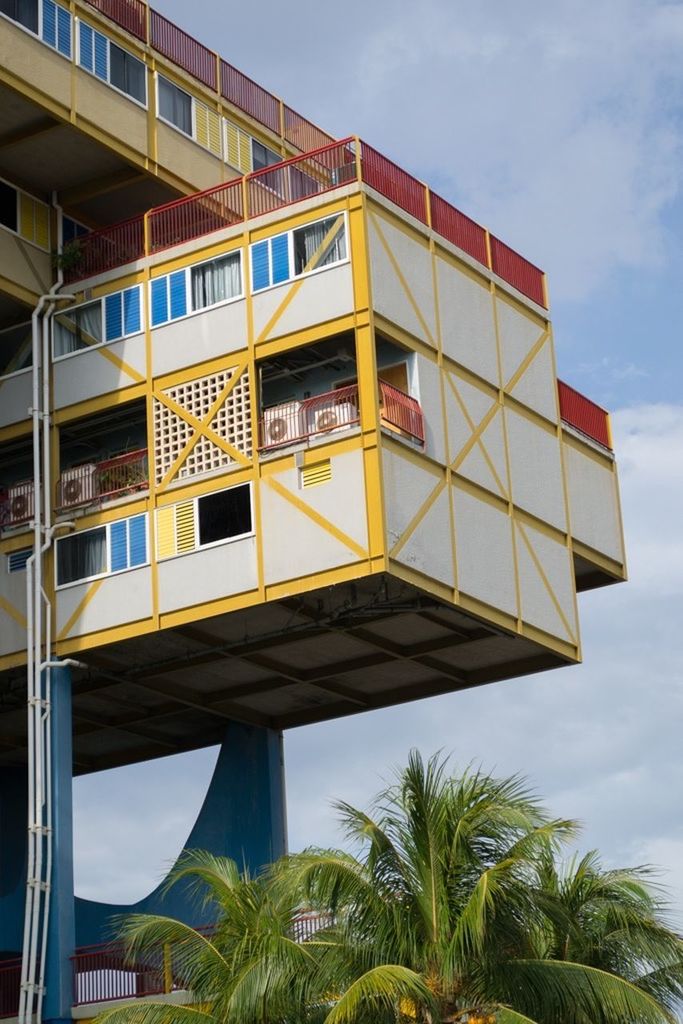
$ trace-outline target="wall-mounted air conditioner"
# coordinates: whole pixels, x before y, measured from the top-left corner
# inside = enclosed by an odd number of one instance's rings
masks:
[[[64,471],[61,476],[60,483],[59,506],[63,508],[85,504],[94,501],[97,497],[96,464],[88,463]]]
[[[301,403],[297,401],[290,401],[263,411],[263,428],[262,447],[267,448],[293,441],[301,437],[303,432],[300,414]]]
[[[34,509],[34,486],[32,481],[24,481],[9,487],[7,493],[7,505],[8,513],[6,525],[13,526],[28,521],[33,517]]]
[[[358,408],[354,403],[346,401],[336,401],[332,398],[328,403],[317,405],[307,411],[308,429],[309,434],[331,433],[347,429],[351,425],[358,421]]]

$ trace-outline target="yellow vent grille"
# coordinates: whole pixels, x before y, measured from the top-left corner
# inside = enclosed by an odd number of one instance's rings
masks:
[[[332,476],[331,463],[330,459],[305,467],[301,471],[301,484],[303,488],[307,488],[323,484],[331,480]]]
[[[178,553],[195,550],[195,514],[193,501],[186,501],[175,506],[176,533],[176,549]]]

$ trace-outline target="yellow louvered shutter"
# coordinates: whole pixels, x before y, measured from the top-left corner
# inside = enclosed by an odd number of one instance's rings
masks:
[[[175,511],[173,506],[158,508],[157,515],[157,554],[158,558],[164,558],[172,556],[176,553],[175,539]]]
[[[48,207],[40,203],[35,203],[35,240],[36,244],[45,249],[49,249],[49,214]]]
[[[195,101],[195,114],[196,140],[205,147],[209,148],[208,108],[205,105]]]
[[[207,109],[207,148],[217,156],[221,156],[220,119],[219,115],[211,109]]]
[[[195,506],[193,500],[178,503],[175,507],[176,549],[176,553],[191,551],[195,549]]]
[[[239,131],[239,147],[240,169],[245,173],[251,172],[253,168],[252,157],[251,137],[244,132]]]
[[[19,234],[24,238],[33,242],[35,233],[34,222],[34,212],[35,202],[27,195],[20,192],[20,207]]]

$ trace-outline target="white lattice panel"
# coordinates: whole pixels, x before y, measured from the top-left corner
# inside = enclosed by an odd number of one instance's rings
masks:
[[[246,457],[251,457],[252,447],[249,380],[246,369],[239,377],[211,420],[209,429]],[[161,401],[154,398],[155,468],[157,484],[162,481],[177,460],[195,431],[192,425]],[[204,423],[223,392],[232,380],[237,371],[233,368],[209,376],[190,381],[164,390],[164,394],[190,416]],[[175,474],[176,478],[185,478],[212,471],[233,464],[236,460],[208,438],[200,437]]]

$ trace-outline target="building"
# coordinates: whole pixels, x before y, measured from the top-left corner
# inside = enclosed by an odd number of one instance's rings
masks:
[[[286,728],[578,662],[581,657],[576,593],[626,577],[617,482],[607,413],[557,379],[545,277],[539,269],[358,138],[334,140],[139,0],[0,0],[0,991],[0,1016],[54,1020],[89,1015],[101,999],[157,990],[163,973],[124,972],[112,949],[82,949],[104,940],[111,907],[73,899],[71,773],[95,771],[211,744],[223,744],[213,782],[189,843],[226,852],[258,868],[286,847],[280,732]],[[179,895],[169,912],[192,914]],[[158,890],[140,906],[159,906]]]

